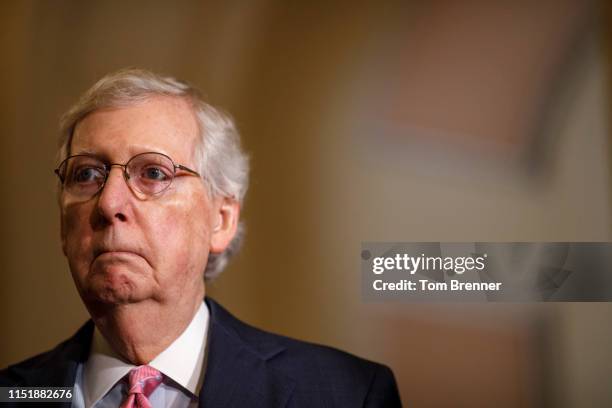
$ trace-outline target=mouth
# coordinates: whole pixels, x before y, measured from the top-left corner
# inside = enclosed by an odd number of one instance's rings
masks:
[[[102,259],[122,258],[138,256],[136,257],[142,257],[142,255],[132,250],[124,248],[101,248],[95,250],[93,260]]]
[[[119,251],[104,251],[97,254],[94,259],[101,258],[113,257],[134,256],[140,256],[139,254],[129,251],[125,251],[121,250]]]
[[[98,253],[92,260],[89,267],[94,271],[103,272],[107,273],[113,271],[119,271],[115,269],[107,269],[110,268],[119,267],[121,264],[131,270],[137,265],[141,264],[143,260],[146,261],[142,256],[134,252],[123,250],[106,250]]]
[[[91,264],[103,262],[104,263],[132,263],[136,262],[139,263],[143,261],[147,263],[150,267],[151,265],[145,254],[136,248],[128,246],[121,246],[101,245],[94,248]]]

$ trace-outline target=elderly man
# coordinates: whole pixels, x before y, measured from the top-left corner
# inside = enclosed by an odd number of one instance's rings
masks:
[[[92,318],[71,338],[50,351],[0,371],[0,386],[74,387],[72,402],[73,407],[380,407],[400,406],[394,377],[388,368],[327,347],[317,346],[260,331],[237,320],[205,294],[205,282],[219,273],[236,247],[240,235],[239,214],[248,179],[248,164],[232,121],[202,100],[198,92],[183,82],[140,70],[123,70],[99,80],[62,119],[60,163],[56,170],[60,183],[61,241],[77,289]]]

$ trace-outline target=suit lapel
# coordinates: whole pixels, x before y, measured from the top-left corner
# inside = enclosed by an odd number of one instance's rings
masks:
[[[211,408],[265,407],[270,408],[286,406],[295,386],[295,380],[270,364],[270,360],[286,349],[276,341],[239,321],[212,300],[206,299],[211,315],[207,344],[207,364],[203,386],[200,391],[200,407]],[[72,337],[38,360],[37,364],[11,367],[12,374],[22,379],[21,384],[29,386],[53,386],[74,387],[78,365],[87,359],[95,324],[90,320]],[[70,402],[62,405],[69,406]]]
[[[249,334],[250,328],[233,317],[212,300],[207,298],[207,303],[211,312],[208,340],[208,359],[205,375],[204,383],[200,392],[200,407],[285,407],[295,385],[295,381],[279,370],[270,367],[267,361],[276,355],[283,352],[284,348],[276,343],[257,342],[257,336],[253,337],[254,331],[250,331],[250,337],[247,342],[241,335]]]

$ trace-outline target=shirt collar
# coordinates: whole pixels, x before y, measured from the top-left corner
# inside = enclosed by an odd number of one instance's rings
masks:
[[[148,365],[155,368],[195,395],[203,379],[203,367],[209,318],[209,310],[203,301],[193,319],[183,333],[161,353],[151,361]],[[94,332],[90,354],[84,368],[84,392],[85,406],[90,407],[103,397],[122,378],[135,366],[122,360],[112,349],[106,340],[96,327]]]

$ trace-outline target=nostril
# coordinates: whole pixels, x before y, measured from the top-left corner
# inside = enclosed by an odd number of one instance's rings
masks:
[[[125,215],[121,213],[118,213],[114,216],[120,220],[120,221],[125,222],[127,218],[126,217]]]

